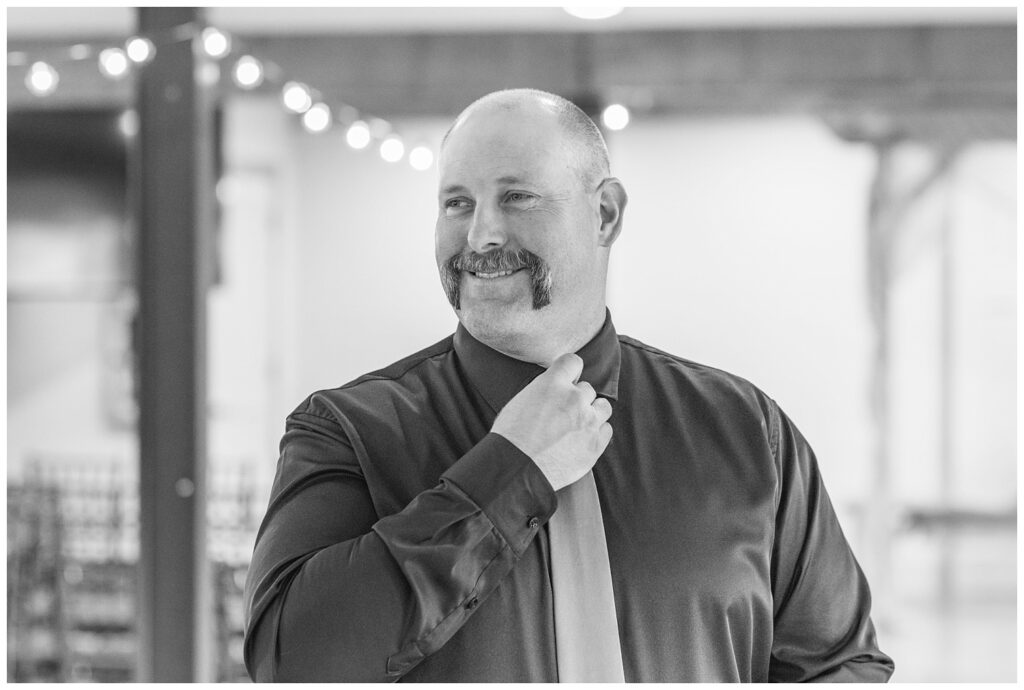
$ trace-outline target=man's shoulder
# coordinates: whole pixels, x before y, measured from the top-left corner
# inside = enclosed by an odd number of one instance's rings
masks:
[[[411,376],[423,373],[423,367],[429,362],[444,358],[453,353],[453,336],[449,335],[436,343],[420,350],[380,369],[363,375],[339,387],[335,390],[345,390],[356,389],[368,383],[375,382],[400,382]]]
[[[323,416],[336,416],[340,407],[361,403],[372,406],[383,398],[390,397],[410,389],[422,389],[425,379],[436,373],[436,367],[430,367],[431,363],[438,364],[453,353],[453,336],[448,336],[433,344],[377,370],[367,373],[339,386],[317,390],[305,399],[293,413],[305,413]]]
[[[655,347],[629,336],[619,334],[618,336],[624,360],[631,360],[635,367],[645,368],[658,375],[659,380],[667,378],[693,389],[707,391],[730,391],[763,404],[771,400],[759,387],[740,375],[712,366],[691,360]]]

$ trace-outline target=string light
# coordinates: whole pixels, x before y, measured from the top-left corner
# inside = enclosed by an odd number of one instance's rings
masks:
[[[222,58],[230,52],[231,44],[230,38],[224,33],[214,27],[206,27],[201,34],[201,43],[206,54],[213,58],[218,59]]]
[[[611,104],[605,108],[602,114],[602,121],[608,129],[615,131],[624,129],[628,125],[630,117],[628,109],[624,106],[620,104]]]
[[[575,17],[583,19],[594,20],[606,19],[617,15],[622,12],[623,7],[619,6],[587,6],[585,7],[562,7],[567,13]]]
[[[320,93],[300,81],[286,81],[280,67],[272,62],[263,63],[253,55],[243,53],[230,69],[234,84],[244,90],[255,89],[266,81],[276,84],[284,83],[281,94],[283,106],[289,111],[302,115],[302,125],[312,133],[324,132],[336,123],[345,128],[345,140],[353,149],[364,149],[375,141],[380,141],[379,153],[386,162],[401,161],[406,153],[404,142],[393,130],[393,124],[382,118],[361,116],[357,109],[344,103],[338,104],[335,112],[327,103],[313,101]],[[121,80],[133,72],[133,64],[142,64],[153,60],[158,46],[167,42],[192,41],[198,51],[217,61],[232,53],[234,41],[228,33],[211,26],[198,30],[194,24],[183,24],[172,29],[147,36],[132,36],[121,46],[81,43],[66,46],[56,62],[78,61],[94,58],[101,74],[112,80]],[[58,87],[60,76],[54,66],[43,60],[33,61],[26,51],[11,51],[7,53],[8,68],[30,65],[25,78],[25,85],[32,94],[42,97],[53,93]],[[216,84],[222,78],[219,63],[203,60],[197,65],[194,75],[197,84],[209,87]],[[434,163],[434,154],[428,146],[418,145],[409,152],[409,164],[417,170],[428,170]],[[133,137],[139,129],[138,114],[133,110],[127,110],[118,119],[118,128],[125,137]]]
[[[124,51],[119,48],[109,48],[102,50],[99,56],[99,66],[101,73],[110,78],[115,79],[119,79],[127,74],[129,65],[127,57]]]
[[[54,68],[42,61],[37,61],[31,66],[25,81],[27,87],[35,96],[46,96],[54,92],[59,82],[59,76]]]
[[[235,82],[240,88],[248,90],[258,87],[262,82],[264,78],[264,71],[262,63],[257,59],[249,55],[244,55],[236,62],[233,72],[233,78]]]
[[[349,127],[346,133],[346,140],[349,146],[357,150],[365,148],[371,142],[371,137],[369,129],[365,121],[358,120]]]
[[[310,108],[312,104],[312,99],[308,87],[304,84],[292,81],[285,84],[282,93],[282,100],[285,107],[290,111],[301,114]]]
[[[307,130],[314,133],[322,132],[329,128],[331,124],[331,116],[329,107],[323,103],[316,103],[309,108],[303,116],[302,123]]]
[[[414,147],[410,152],[408,158],[410,166],[419,171],[424,171],[430,168],[433,162],[433,154],[429,147],[422,145]]]
[[[143,63],[149,61],[155,54],[155,46],[148,38],[142,37],[133,37],[126,42],[125,52],[131,61],[137,63]]]
[[[404,156],[404,145],[398,136],[390,136],[381,143],[379,150],[381,157],[388,162],[397,162]]]

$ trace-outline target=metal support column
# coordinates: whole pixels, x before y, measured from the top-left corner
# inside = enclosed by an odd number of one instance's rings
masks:
[[[907,188],[899,184],[899,141],[884,138],[873,142],[877,158],[877,170],[872,184],[869,211],[867,244],[869,279],[869,303],[875,339],[871,379],[871,405],[876,435],[867,522],[867,532],[876,571],[871,584],[880,610],[885,610],[891,587],[891,538],[897,520],[891,494],[891,397],[890,382],[891,352],[890,303],[891,289],[896,278],[895,255],[903,224],[908,213],[924,194],[943,178],[956,157],[958,149],[953,145],[932,144],[935,158],[931,166]],[[948,386],[943,378],[942,392],[948,396]],[[948,453],[945,435],[943,453]],[[949,405],[951,401],[943,400],[943,406]]]
[[[212,681],[211,581],[205,555],[205,383],[206,296],[212,211],[212,112],[207,93],[195,81],[198,58],[191,45],[202,15],[198,8],[146,7],[138,9],[138,31],[156,44],[155,58],[140,70],[137,95],[140,126],[134,181],[138,202],[137,274],[139,306],[136,337],[139,379],[140,498],[139,627],[139,682]]]
[[[891,565],[890,560],[891,507],[889,492],[891,481],[889,385],[890,363],[890,334],[889,323],[891,275],[892,271],[893,221],[891,215],[894,142],[884,141],[875,144],[877,167],[870,194],[867,234],[869,304],[874,336],[870,396],[875,433],[870,496],[867,508],[867,532],[875,571],[872,577],[872,590],[880,610],[885,610],[891,587],[890,582]]]

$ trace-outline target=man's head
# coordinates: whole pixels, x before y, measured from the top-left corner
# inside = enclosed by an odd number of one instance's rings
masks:
[[[463,325],[478,339],[510,355],[545,363],[584,344],[603,323],[608,253],[620,230],[626,195],[619,181],[609,176],[607,150],[598,128],[579,108],[559,96],[535,90],[518,89],[496,92],[479,99],[460,114],[443,141],[440,159],[439,214],[436,229],[436,257],[445,290]]]

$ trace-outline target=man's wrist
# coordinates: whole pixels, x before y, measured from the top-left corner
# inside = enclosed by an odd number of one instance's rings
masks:
[[[491,432],[442,475],[442,479],[452,482],[480,507],[516,553],[520,555],[540,526],[547,522],[557,506],[557,498],[550,482],[533,460],[505,437]]]

